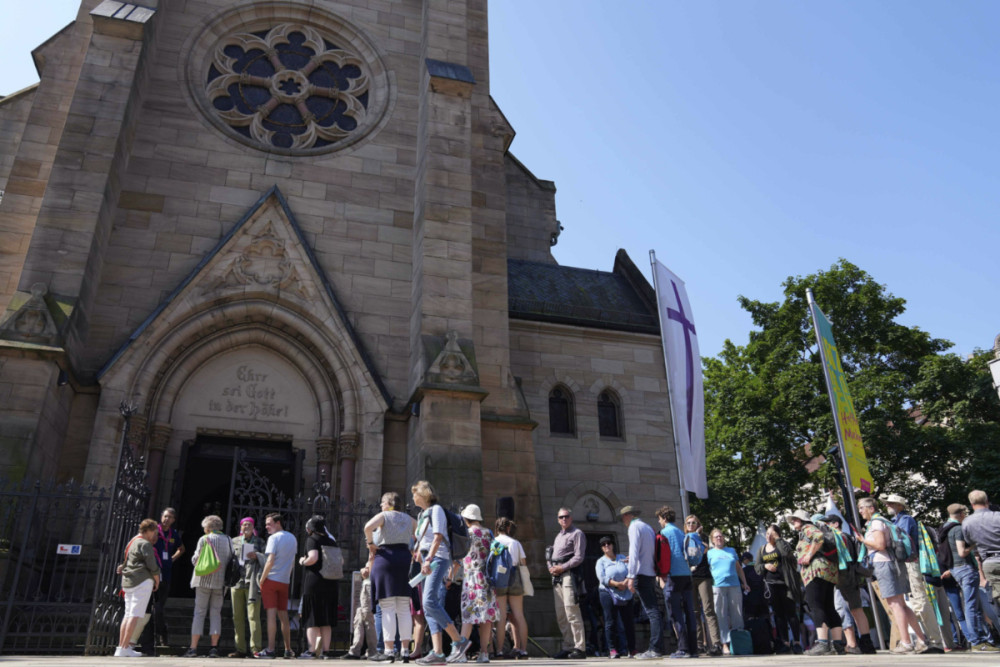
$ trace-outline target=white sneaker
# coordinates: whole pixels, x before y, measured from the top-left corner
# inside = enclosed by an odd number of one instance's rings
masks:
[[[130,647],[123,650],[123,657],[142,657],[142,653]]]
[[[120,647],[116,647],[114,654],[114,657],[125,657],[122,647],[118,646]]]

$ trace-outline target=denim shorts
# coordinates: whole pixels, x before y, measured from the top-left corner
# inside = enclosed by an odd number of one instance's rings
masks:
[[[886,599],[897,596],[910,593],[910,589],[908,577],[905,564],[885,561],[874,562],[874,571],[876,579],[879,585],[881,595]]]

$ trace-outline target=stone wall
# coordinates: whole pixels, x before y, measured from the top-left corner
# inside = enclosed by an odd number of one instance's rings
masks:
[[[23,133],[37,89],[36,85],[0,99],[0,191],[5,190]],[[28,166],[21,166],[26,173],[32,173]]]
[[[574,509],[577,524],[586,531],[609,532],[619,535],[619,544],[624,544],[625,530],[614,514],[622,504],[639,506],[648,518],[663,503],[679,506],[680,499],[676,463],[673,451],[666,374],[658,336],[511,320],[511,353],[513,373],[522,378],[522,386],[532,419],[540,424],[533,434],[546,543],[550,543],[558,529],[554,520],[559,507],[564,504]],[[558,383],[571,391],[575,410],[575,435],[554,435],[549,432],[548,395]],[[620,399],[624,433],[622,438],[603,438],[598,435],[597,397],[608,388]],[[584,519],[589,512],[597,513],[595,521]]]
[[[0,206],[0,229],[4,235],[0,246],[0,312],[5,310],[18,287],[24,262],[47,187],[58,147],[60,143],[92,30],[89,12],[100,0],[84,0],[75,21],[40,45],[32,54],[40,71],[40,83],[32,97],[32,105],[24,126],[5,189],[4,201]],[[82,153],[76,157],[82,161]]]
[[[556,263],[551,254],[553,235],[558,236],[560,229],[555,210],[555,186],[554,182],[539,179],[509,152],[505,157],[506,193],[507,197],[506,218],[508,252],[511,258],[540,262]]]

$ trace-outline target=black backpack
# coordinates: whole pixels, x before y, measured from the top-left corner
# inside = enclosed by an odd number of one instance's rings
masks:
[[[820,530],[823,536],[823,542],[821,548],[815,557],[822,557],[833,563],[838,564],[838,551],[837,544],[833,530],[830,526],[822,522],[816,522],[814,525]]]
[[[459,515],[443,507],[446,516],[448,528],[448,535],[452,560],[461,560],[468,554],[470,547],[470,539],[467,527],[463,518]]]
[[[942,573],[951,569],[954,567],[953,553],[950,546],[948,538],[948,534],[950,530],[959,525],[958,523],[949,521],[936,530],[930,526],[924,526],[933,540],[935,553],[940,569]]]

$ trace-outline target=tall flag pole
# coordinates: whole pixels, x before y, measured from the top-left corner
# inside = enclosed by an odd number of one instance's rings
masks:
[[[656,259],[655,252],[651,250],[650,255],[668,383],[674,439],[683,514],[688,515],[687,491],[692,491],[700,498],[708,498],[705,456],[704,423],[704,395],[701,364],[696,329],[684,282]]]
[[[863,532],[855,496],[855,487],[867,493],[872,493],[872,479],[861,437],[859,423],[841,363],[839,351],[834,340],[831,324],[816,303],[811,289],[807,289],[807,300],[814,325],[836,429],[841,462],[844,472],[854,526]],[[879,616],[875,613],[875,618],[880,645],[884,646],[884,635]],[[869,594],[874,601],[872,586],[869,580]]]

